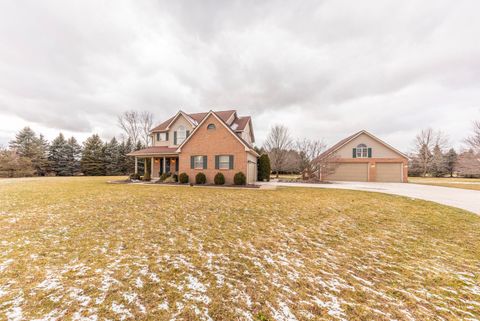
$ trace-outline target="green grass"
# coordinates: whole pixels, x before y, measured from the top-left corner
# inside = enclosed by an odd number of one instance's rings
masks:
[[[275,190],[221,189],[151,185],[125,185],[104,183],[110,178],[86,178],[48,178],[0,181],[0,321],[21,315],[25,320],[50,317],[66,320],[73,318],[97,316],[99,320],[210,320],[328,320],[332,319],[367,320],[407,319],[430,320],[443,318],[449,320],[480,319],[480,217],[464,211],[423,201],[382,194],[344,190],[283,188]]]
[[[409,182],[412,183],[426,185],[440,186],[447,187],[465,189],[476,190],[480,190],[480,179],[470,178],[455,178],[457,177],[450,178],[422,177],[409,177]]]

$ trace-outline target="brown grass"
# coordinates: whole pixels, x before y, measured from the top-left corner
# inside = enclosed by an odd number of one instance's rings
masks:
[[[105,184],[110,178],[46,178],[19,180],[1,180],[0,185],[0,321],[20,315],[26,320],[51,316],[59,320],[84,317],[132,320],[318,320],[340,319],[365,320],[409,319],[428,320],[440,318],[453,320],[480,318],[480,218],[470,213],[428,202],[381,194],[341,190],[282,188],[275,190],[246,190]]]
[[[426,178],[420,177],[409,177],[409,182],[412,183],[426,185],[440,186],[447,187],[465,189],[476,190],[480,190],[480,179],[470,178],[440,178],[424,177]]]

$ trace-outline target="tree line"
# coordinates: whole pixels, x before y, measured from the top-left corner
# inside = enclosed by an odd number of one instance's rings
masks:
[[[0,148],[0,177],[54,176],[64,176],[87,175],[95,176],[106,175],[126,175],[134,172],[134,158],[126,156],[130,152],[144,148],[150,144],[149,130],[153,123],[153,116],[150,112],[126,111],[118,117],[118,125],[123,131],[121,142],[114,137],[109,141],[104,141],[96,134],[89,137],[81,145],[75,137],[67,138],[61,133],[49,143],[42,134],[38,135],[29,127],[25,127],[16,134],[14,139],[10,141],[9,148]],[[143,162],[138,162],[139,171],[143,171]]]
[[[436,131],[430,128],[422,130],[418,133],[414,141],[413,151],[409,156],[409,176],[433,176],[431,177],[459,176],[469,178],[480,177],[480,121],[473,122],[473,131],[471,135],[465,139],[466,147],[458,153],[453,147],[449,146],[449,141],[447,135],[441,131]]]
[[[95,176],[106,175],[126,175],[134,172],[134,160],[126,154],[145,147],[139,140],[134,146],[130,137],[119,142],[115,137],[108,141],[104,141],[96,134],[87,138],[83,144],[79,144],[75,137],[65,138],[62,132],[49,143],[42,135],[38,135],[28,126],[19,131],[9,145],[9,149],[0,150],[0,177],[50,176],[64,176],[87,175]]]

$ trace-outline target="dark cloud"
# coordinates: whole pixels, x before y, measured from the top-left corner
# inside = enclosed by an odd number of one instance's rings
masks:
[[[422,127],[433,126],[450,133],[452,142],[459,147],[468,132],[471,120],[480,117],[480,48],[478,44],[480,25],[477,15],[480,5],[473,0],[384,1],[355,2],[345,0],[301,1],[108,1],[104,2],[22,1],[5,0],[0,4],[0,144],[5,144],[19,126],[28,124],[50,136],[60,130],[83,137],[96,131],[106,138],[116,134],[116,115],[127,109],[148,109],[153,111],[159,121],[168,117],[177,110],[196,111],[212,109],[237,108],[241,114],[253,114],[257,140],[261,143],[271,124],[282,123],[288,125],[295,136],[324,137],[330,143],[357,130],[364,128],[378,134],[403,150],[407,150],[415,133]]]

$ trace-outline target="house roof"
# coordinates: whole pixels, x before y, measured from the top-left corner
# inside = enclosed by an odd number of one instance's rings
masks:
[[[139,150],[128,153],[127,156],[147,156],[157,154],[176,154],[177,147],[172,148],[164,146],[152,146],[154,147],[150,147],[143,149]]]
[[[244,145],[247,151],[254,153],[256,155],[258,155],[253,148],[253,146],[247,142],[245,140],[235,133],[231,126],[228,125],[224,119],[217,114],[219,112],[210,111],[203,117],[202,121],[198,124],[193,131],[185,140],[180,146],[178,146],[177,152],[180,152],[182,147],[188,142],[190,138],[194,135],[196,131],[200,126],[208,117],[208,116],[212,115],[218,119],[227,129],[230,133]],[[226,118],[228,119],[230,116]]]
[[[408,158],[408,156],[393,147],[375,136],[367,131],[366,130],[362,130],[360,131],[355,133],[341,140],[337,143],[331,147],[326,150],[316,158],[316,160],[320,160],[330,155],[348,143],[362,134],[364,134],[368,136],[382,144],[388,148],[394,151],[403,157]]]
[[[151,132],[167,131],[170,124],[177,118],[182,114],[187,117],[187,119],[191,121],[193,125],[197,125],[204,119],[208,112],[195,113],[189,114],[180,111],[174,116],[168,119],[152,129]],[[232,114],[237,112],[234,110],[226,110],[224,111],[216,111],[217,116],[221,118],[225,123],[230,118]],[[245,117],[240,117],[243,118]]]

